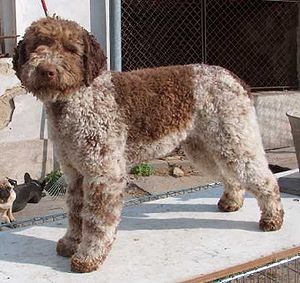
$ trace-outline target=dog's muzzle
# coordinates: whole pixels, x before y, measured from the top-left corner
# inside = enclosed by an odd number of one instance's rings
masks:
[[[47,63],[40,63],[36,68],[36,72],[39,77],[44,80],[52,81],[56,79],[57,77],[57,71],[54,65]]]

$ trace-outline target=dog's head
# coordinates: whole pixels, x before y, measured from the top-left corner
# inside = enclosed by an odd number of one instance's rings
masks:
[[[13,59],[13,66],[16,74],[26,88],[40,99],[44,101],[62,98],[78,89],[82,86],[89,86],[92,82],[103,70],[106,66],[106,58],[99,44],[93,36],[75,22],[67,20],[51,18],[44,18],[32,23],[26,31],[23,40],[20,41],[15,51]]]
[[[7,181],[9,180],[1,180],[0,183],[0,207],[1,205],[2,204],[11,203],[15,200],[16,196],[15,191],[14,193],[13,186]]]

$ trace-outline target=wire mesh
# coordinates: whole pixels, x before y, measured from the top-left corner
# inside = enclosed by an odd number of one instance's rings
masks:
[[[300,283],[300,254],[291,258],[284,259],[278,262],[267,265],[256,269],[251,271],[241,273],[235,276],[225,279],[217,281],[215,282],[226,283],[275,283],[273,282],[281,283],[285,282],[292,283]]]
[[[233,0],[122,0],[122,60],[123,70],[127,71],[140,68],[182,64],[205,63],[222,66],[229,69],[237,74],[253,88],[267,88],[271,87],[290,88],[297,88],[298,84],[297,73],[297,37],[299,4],[294,1]]]
[[[194,63],[202,61],[202,43],[203,29],[201,21],[201,17],[203,5],[202,1],[196,0],[183,1],[179,0],[122,0],[122,60],[123,70],[126,71],[139,68],[169,65]]]
[[[283,86],[297,87],[298,83],[297,78],[297,42],[298,8],[297,3],[277,2],[250,0],[237,1],[233,0],[225,1],[207,1],[206,11],[207,27],[206,38],[207,63],[219,65],[229,69],[237,74],[250,85],[253,87],[270,87]]]

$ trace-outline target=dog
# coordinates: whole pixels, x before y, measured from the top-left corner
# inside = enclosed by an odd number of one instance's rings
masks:
[[[43,197],[46,195],[44,191],[44,184],[40,182],[37,180],[32,179],[29,173],[25,173],[24,176],[24,183],[19,185],[18,186],[17,181],[16,181],[12,179],[8,179],[9,182],[13,187],[16,194],[16,197],[12,207],[12,212],[17,212],[22,210],[26,207],[27,203],[38,203],[41,199]]]
[[[11,185],[7,179],[4,179],[0,181],[0,218],[2,222],[6,223],[10,223],[15,220],[12,213],[12,209],[13,203],[16,198],[16,195],[12,185]]]
[[[282,226],[284,214],[277,182],[268,167],[250,94],[245,84],[236,76],[224,68],[200,64],[142,69],[129,72],[106,72],[106,59],[102,49],[93,36],[75,22],[62,19],[44,18],[32,23],[27,29],[23,39],[18,44],[13,60],[13,65],[17,75],[26,89],[43,102],[48,114],[50,132],[57,154],[68,184],[68,228],[66,234],[58,242],[56,248],[58,255],[71,257],[71,270],[77,272],[90,272],[97,269],[106,257],[114,240],[121,213],[123,190],[125,186],[126,165],[166,155],[178,146],[182,146],[188,158],[197,166],[206,168],[211,174],[220,174],[224,184],[224,192],[217,205],[223,211],[236,211],[242,206],[245,189],[253,194],[257,199],[261,212],[259,227],[264,231],[278,230]]]

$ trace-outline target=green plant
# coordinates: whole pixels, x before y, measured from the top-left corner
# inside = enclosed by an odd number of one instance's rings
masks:
[[[142,163],[137,165],[131,168],[131,174],[133,174],[139,176],[148,176],[152,175],[154,170],[152,166],[150,164]]]
[[[57,170],[55,170],[53,171],[46,175],[46,176],[43,182],[45,186],[46,187],[50,187],[54,185],[62,175],[63,175],[61,171]]]

